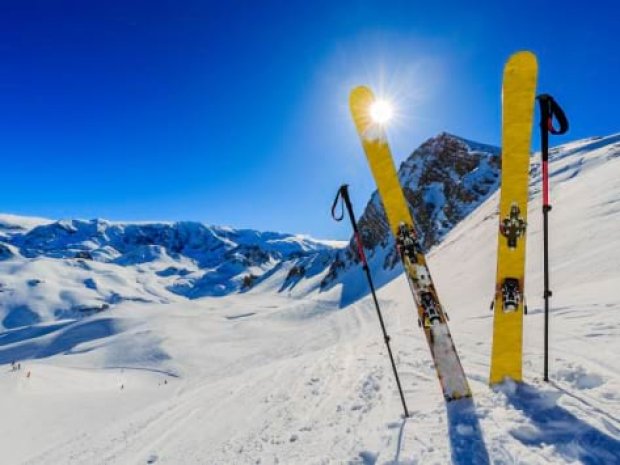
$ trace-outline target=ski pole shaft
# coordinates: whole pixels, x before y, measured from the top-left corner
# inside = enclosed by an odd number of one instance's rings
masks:
[[[549,322],[549,300],[551,293],[549,286],[548,240],[548,215],[551,208],[549,201],[548,161],[548,142],[549,136],[548,123],[549,115],[548,107],[544,98],[539,100],[541,103],[541,150],[543,202],[542,208],[543,218],[543,239],[544,295],[544,370],[543,377],[545,382],[549,382],[548,375],[548,356]]]
[[[543,245],[544,275],[544,381],[548,382],[548,358],[549,336],[549,299],[552,293],[549,287],[549,270],[548,247],[549,240],[548,229],[548,213],[551,207],[543,205]]]
[[[543,94],[537,97],[540,107],[541,153],[542,175],[542,196],[543,230],[544,292],[544,371],[543,375],[544,381],[549,382],[548,374],[549,324],[549,299],[552,294],[549,283],[549,259],[548,255],[549,247],[548,218],[548,214],[551,209],[549,194],[549,178],[548,169],[549,147],[549,134],[564,134],[568,129],[568,121],[562,109],[555,101],[551,95]],[[559,128],[555,128],[553,124],[554,117],[559,122]]]
[[[366,275],[373,300],[386,346],[394,375],[405,415],[405,418],[409,417],[409,414],[401,384],[390,343],[390,337],[387,332],[386,328],[380,308],[370,270],[364,251],[358,227],[353,210],[348,191],[348,185],[343,184],[339,189],[332,207],[332,216],[337,221],[341,221],[344,216],[344,211],[339,215],[334,214],[339,199],[343,199],[342,200],[349,216],[354,233],[354,239],[358,255]]]

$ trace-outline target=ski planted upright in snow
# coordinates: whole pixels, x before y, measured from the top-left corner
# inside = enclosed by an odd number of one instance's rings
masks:
[[[502,130],[501,185],[499,213],[497,268],[494,302],[494,316],[490,384],[495,384],[503,381],[507,377],[515,381],[522,381],[522,350],[526,238],[530,153],[537,74],[537,63],[535,55],[527,51],[521,51],[511,56],[504,68],[502,94]]]
[[[417,308],[418,321],[424,332],[445,398],[448,401],[471,396],[471,392],[447,324],[447,318],[440,303],[423,254],[417,239],[413,218],[399,182],[383,126],[372,119],[370,112],[375,99],[371,90],[363,86],[354,88],[350,96],[350,109],[367,158],[379,191],[391,230],[395,237],[398,249]]]

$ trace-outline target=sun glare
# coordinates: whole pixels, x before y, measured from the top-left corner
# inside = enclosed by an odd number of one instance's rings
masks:
[[[369,109],[370,116],[373,121],[381,125],[385,125],[393,118],[394,114],[394,110],[393,106],[388,100],[378,99],[372,103]]]

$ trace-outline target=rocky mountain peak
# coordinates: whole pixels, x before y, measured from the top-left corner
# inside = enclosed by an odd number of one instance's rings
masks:
[[[499,148],[465,139],[448,133],[443,132],[421,144],[400,166],[398,174],[405,196],[416,218],[416,228],[422,245],[427,250],[441,240],[447,232],[495,191],[499,184]],[[392,268],[396,262],[392,239],[383,206],[376,190],[359,220],[359,224],[364,245],[373,254],[379,249],[391,248],[383,263],[383,268]],[[339,254],[323,284],[327,287],[342,270],[346,269],[357,261],[352,241],[349,247]]]

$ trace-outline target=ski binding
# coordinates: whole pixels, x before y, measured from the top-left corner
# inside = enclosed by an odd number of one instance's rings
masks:
[[[521,293],[519,284],[519,280],[515,278],[506,278],[502,286],[502,307],[504,312],[513,312],[517,310],[521,301]]]
[[[524,236],[526,229],[526,222],[520,215],[520,209],[517,203],[513,202],[511,206],[509,216],[503,219],[500,225],[500,231],[503,236],[507,238],[508,246],[509,248],[513,249],[517,247],[517,242],[520,237]]]

